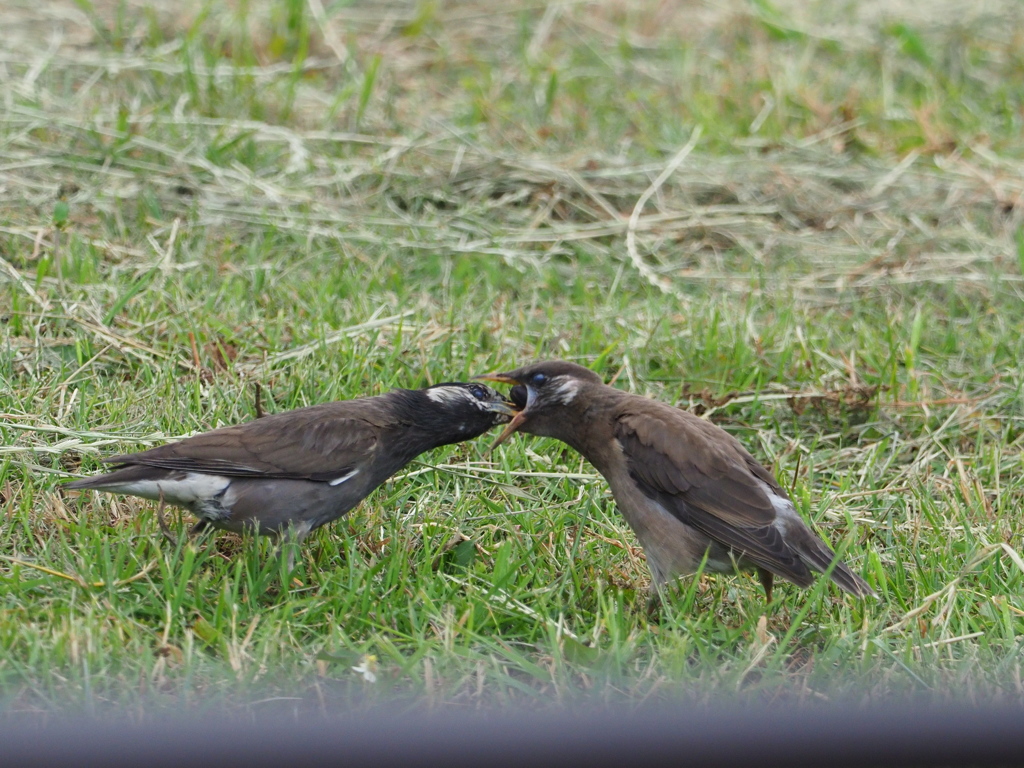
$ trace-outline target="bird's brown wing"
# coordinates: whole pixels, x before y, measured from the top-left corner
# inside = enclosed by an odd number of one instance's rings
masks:
[[[152,466],[167,469],[233,476],[331,481],[345,476],[367,461],[378,442],[380,427],[356,406],[357,400],[305,408],[269,416],[239,425],[221,428],[139,453],[116,456],[104,460],[111,463]]]
[[[779,496],[787,497],[774,478],[736,440],[719,428],[686,412],[659,404],[648,406],[646,401],[643,407],[623,413],[615,423],[615,436],[622,446],[631,475],[646,495],[658,501],[680,520],[759,565],[798,584],[809,584],[812,578],[805,565],[783,538],[783,531],[774,525],[777,513],[761,481]]]

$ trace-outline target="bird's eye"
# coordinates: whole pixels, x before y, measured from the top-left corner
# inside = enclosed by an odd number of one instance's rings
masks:
[[[469,388],[472,395],[479,400],[488,400],[488,394],[486,388],[479,385],[474,385]]]
[[[546,374],[538,372],[534,374],[531,378],[531,383],[536,387],[542,386],[547,382],[548,378]]]

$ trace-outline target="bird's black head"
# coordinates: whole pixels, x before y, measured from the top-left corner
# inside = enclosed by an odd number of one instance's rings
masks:
[[[485,374],[474,378],[511,384],[510,398],[519,410],[495,444],[499,444],[520,429],[530,433],[561,437],[547,427],[558,422],[558,415],[575,403],[582,387],[604,384],[601,377],[589,369],[572,362],[553,360],[534,363],[506,373]]]
[[[488,386],[478,383],[449,382],[436,385],[417,391],[416,420],[422,427],[437,437],[438,446],[475,438],[497,425],[507,423],[518,413],[518,408],[513,403]]]

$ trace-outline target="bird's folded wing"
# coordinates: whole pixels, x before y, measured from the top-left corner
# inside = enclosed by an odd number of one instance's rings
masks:
[[[378,427],[364,419],[336,413],[324,407],[318,406],[266,417],[240,425],[225,427],[139,453],[116,456],[104,460],[111,463],[143,465],[176,470],[244,477],[256,477],[326,481],[337,480],[361,466],[373,451],[378,441]]]
[[[667,407],[656,414],[626,413],[617,420],[615,434],[625,453],[630,474],[648,496],[657,500],[683,522],[699,530],[711,538],[745,555],[753,561],[783,575],[792,570],[793,576],[803,578],[807,573],[784,540],[782,531],[774,525],[777,513],[764,485],[785,498],[775,480],[739,443],[716,427],[686,412]]]

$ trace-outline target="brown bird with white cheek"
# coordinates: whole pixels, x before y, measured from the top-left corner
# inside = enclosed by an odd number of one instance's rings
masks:
[[[587,458],[608,481],[619,508],[643,546],[656,590],[673,577],[697,572],[706,556],[706,570],[725,573],[755,569],[770,601],[775,575],[804,588],[813,584],[813,571],[826,572],[840,588],[859,597],[876,596],[874,590],[854,572],[806,525],[777,481],[732,435],[684,410],[607,386],[597,374],[579,365],[562,361],[545,361],[504,373],[486,374],[475,378],[515,385],[510,397],[522,410],[510,421],[495,446],[517,431],[560,439]]]

